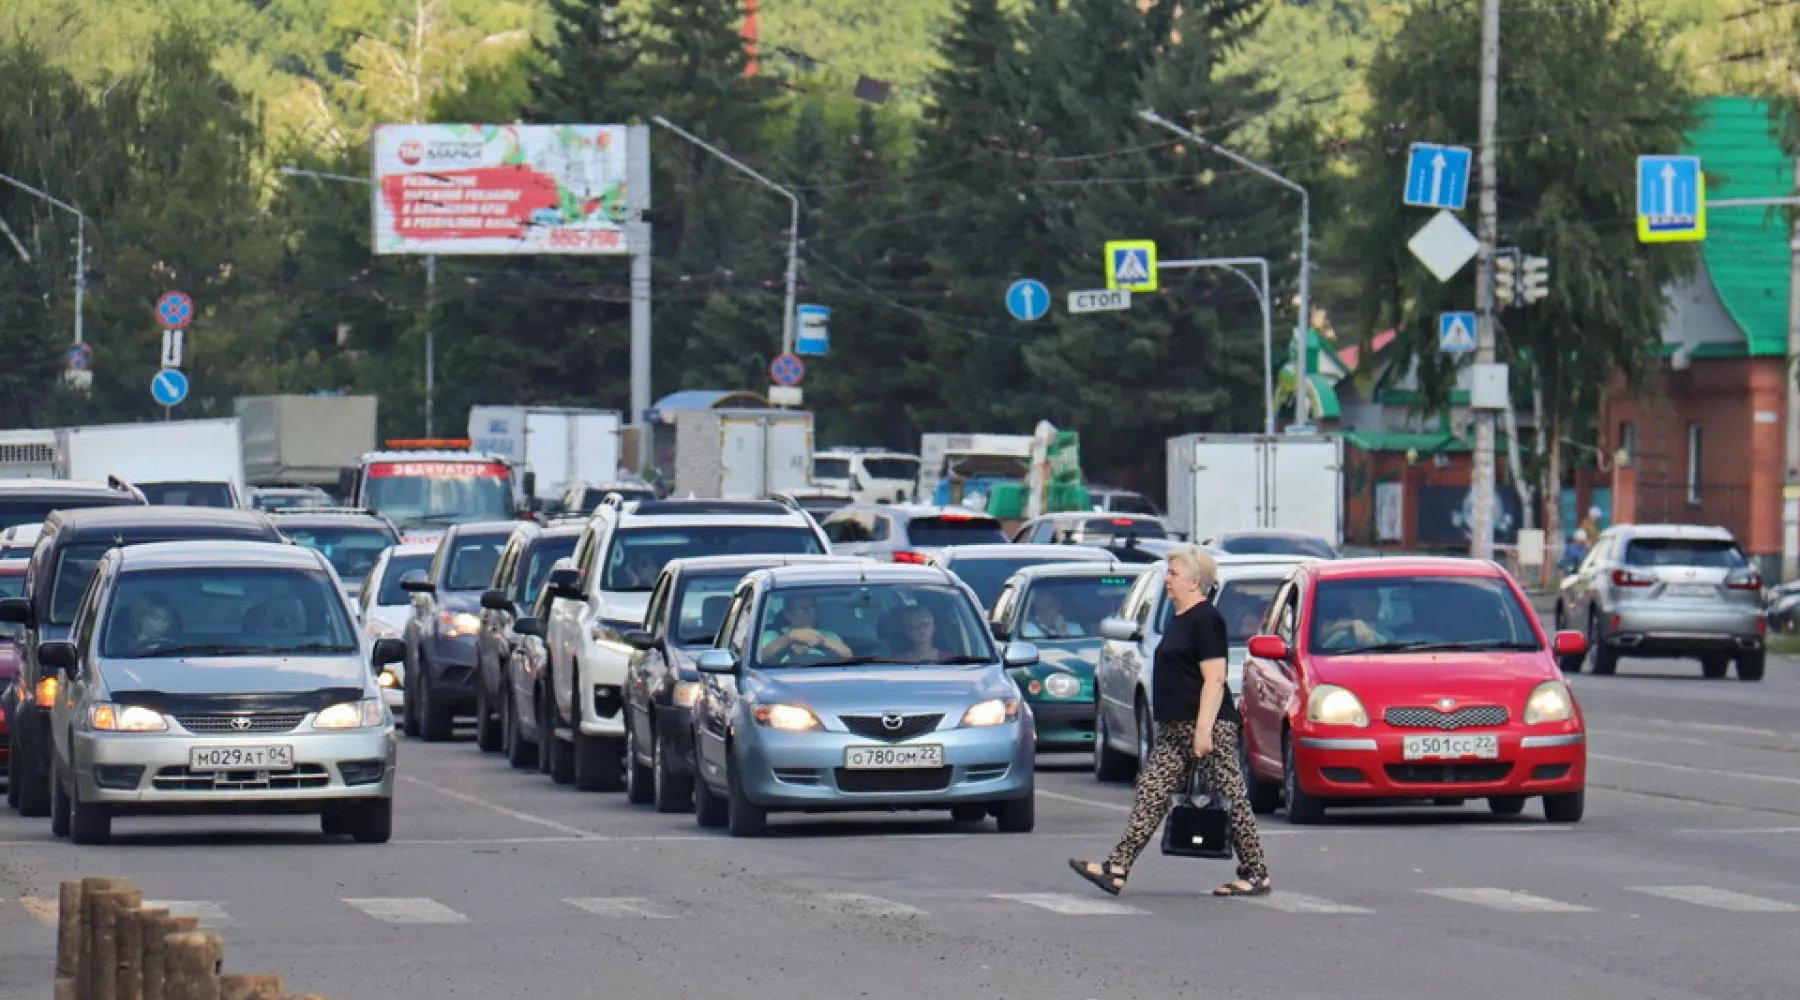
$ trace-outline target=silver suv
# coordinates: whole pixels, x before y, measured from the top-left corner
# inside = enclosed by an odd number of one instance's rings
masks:
[[[1556,628],[1585,628],[1595,674],[1613,674],[1622,655],[1670,658],[1699,658],[1706,678],[1723,678],[1735,659],[1737,677],[1748,682],[1763,678],[1766,624],[1763,611],[1761,575],[1724,528],[1677,525],[1633,525],[1616,527],[1603,533],[1577,571],[1562,582],[1555,608]],[[1564,672],[1578,672],[1583,664],[1577,659],[1563,661]]]

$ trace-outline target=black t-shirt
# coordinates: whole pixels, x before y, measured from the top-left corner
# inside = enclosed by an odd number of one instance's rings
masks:
[[[1228,658],[1227,628],[1223,618],[1211,601],[1202,601],[1185,612],[1173,616],[1155,652],[1152,682],[1155,720],[1194,722],[1198,720],[1202,677],[1199,665],[1203,660]],[[1237,722],[1239,718],[1232,695],[1226,687],[1217,720]]]

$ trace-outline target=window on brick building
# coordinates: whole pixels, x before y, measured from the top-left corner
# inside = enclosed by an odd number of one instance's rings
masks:
[[[1620,424],[1618,441],[1617,464],[1624,466],[1630,465],[1635,458],[1636,444],[1635,424],[1626,420]]]
[[[1688,503],[1695,505],[1700,504],[1702,499],[1702,482],[1701,478],[1702,458],[1702,431],[1699,423],[1689,423],[1687,431],[1687,481]]]

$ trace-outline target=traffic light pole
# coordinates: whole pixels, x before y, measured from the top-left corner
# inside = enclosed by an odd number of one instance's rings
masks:
[[[1479,198],[1479,251],[1477,281],[1477,366],[1494,365],[1496,357],[1494,250],[1497,242],[1497,160],[1496,137],[1500,42],[1500,0],[1483,0],[1481,55],[1479,146],[1480,189]],[[1475,435],[1472,481],[1471,556],[1485,560],[1493,557],[1493,536],[1495,517],[1495,414],[1493,409],[1479,408],[1474,411]]]

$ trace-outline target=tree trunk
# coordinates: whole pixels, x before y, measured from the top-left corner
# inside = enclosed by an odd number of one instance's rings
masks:
[[[1549,427],[1550,443],[1545,470],[1545,566],[1543,572],[1543,585],[1547,588],[1561,579],[1561,573],[1556,568],[1564,548],[1560,521],[1561,501],[1560,454],[1560,407],[1553,401]],[[1546,429],[1540,423],[1540,435]]]
[[[1524,474],[1515,407],[1509,406],[1503,411],[1508,443],[1508,461],[1511,480],[1520,502],[1521,520],[1520,529],[1530,529],[1536,525],[1533,509],[1531,485]]]

